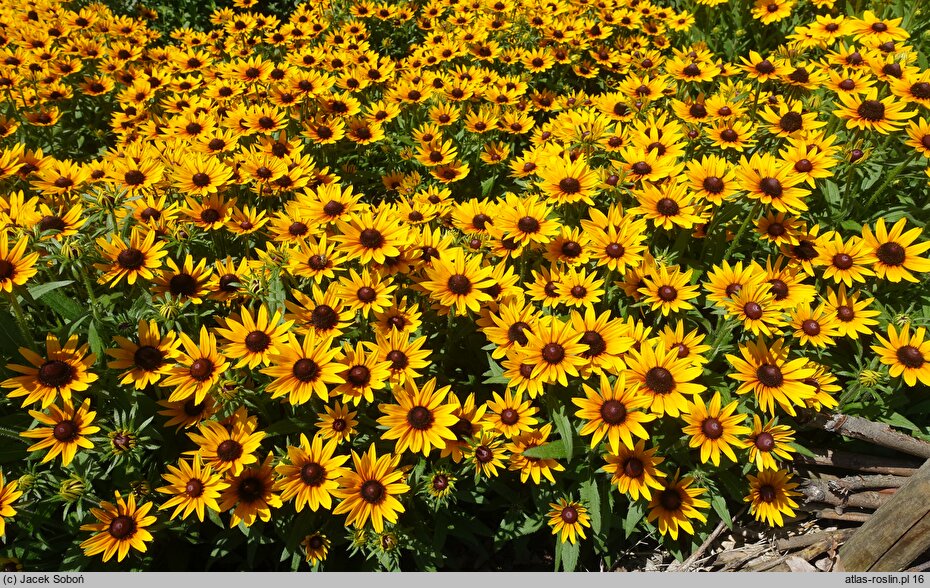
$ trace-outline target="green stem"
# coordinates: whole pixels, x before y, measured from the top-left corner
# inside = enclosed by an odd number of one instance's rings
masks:
[[[33,348],[33,339],[27,325],[24,312],[16,297],[15,293],[11,291],[8,294],[13,311],[24,342],[29,348]]]
[[[755,219],[759,206],[757,202],[744,219],[739,229],[730,245],[725,253],[724,260],[728,261],[735,250],[741,238],[742,237],[751,221]]]
[[[87,291],[91,307],[92,314],[95,320],[98,318],[97,301],[90,278],[90,273],[83,268],[80,271],[81,277]]]
[[[865,205],[866,211],[870,208],[872,204],[878,200],[878,199],[903,170],[917,157],[917,153],[913,152],[906,160],[900,164],[889,174],[881,185],[872,195]]]

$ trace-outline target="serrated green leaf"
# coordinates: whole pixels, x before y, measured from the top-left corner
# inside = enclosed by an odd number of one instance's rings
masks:
[[[629,538],[645,515],[645,506],[638,501],[637,501],[630,504],[627,514],[624,520],[623,527],[625,537]]]
[[[565,572],[573,572],[577,566],[580,553],[580,545],[579,541],[574,543],[562,543],[562,567]]]
[[[712,497],[711,504],[714,510],[729,529],[732,529],[733,522],[728,510],[725,498],[719,495]]]
[[[84,308],[76,302],[57,291],[52,291],[44,294],[41,299],[41,302],[50,308],[62,318],[70,322],[76,321],[79,318],[86,312]]]
[[[566,452],[565,444],[561,442],[551,442],[526,449],[522,453],[524,456],[536,459],[557,459],[555,460],[565,459],[567,455]]]
[[[567,461],[570,463],[573,457],[574,443],[573,437],[575,432],[570,420],[565,413],[565,409],[563,405],[559,410],[552,414],[552,421],[554,422],[556,429],[560,435]]]
[[[592,530],[596,534],[600,534],[602,521],[601,516],[601,503],[598,485],[596,479],[589,479],[582,482],[580,489],[580,496],[581,500],[587,508]]]
[[[72,284],[74,280],[61,281],[49,282],[32,286],[27,289],[31,297],[35,300],[42,298],[46,294],[59,288]]]

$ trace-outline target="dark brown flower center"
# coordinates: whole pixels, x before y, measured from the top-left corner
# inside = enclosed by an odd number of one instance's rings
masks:
[[[77,438],[79,431],[78,425],[72,420],[62,420],[54,426],[52,433],[54,438],[58,441],[64,443],[70,442]]]
[[[476,229],[480,230],[484,230],[487,224],[492,222],[492,219],[487,215],[483,213],[479,213],[472,218],[472,224]]]
[[[123,269],[130,270],[136,270],[143,266],[145,261],[145,255],[141,250],[133,248],[129,248],[120,252],[117,256],[117,262]]]
[[[406,354],[399,350],[392,350],[386,355],[386,359],[391,362],[391,369],[396,370],[401,370],[406,368],[409,362]]]
[[[326,477],[326,471],[320,464],[313,462],[308,462],[300,468],[300,477],[304,484],[313,487],[318,486],[324,482]]]
[[[914,97],[919,99],[924,100],[930,99],[930,83],[926,82],[917,82],[910,87],[910,92]]]
[[[382,234],[377,230],[372,228],[368,228],[361,231],[359,237],[359,241],[362,246],[369,249],[376,249],[380,247],[384,244],[385,240]]]
[[[782,300],[787,297],[789,293],[789,289],[787,284],[782,280],[778,279],[774,279],[769,281],[770,288],[770,292],[773,294],[776,301]]]
[[[602,335],[596,331],[590,330],[586,330],[583,334],[579,342],[588,346],[586,350],[581,353],[581,356],[587,359],[599,356],[606,351],[607,344]]]
[[[813,337],[819,335],[821,331],[821,327],[817,321],[810,319],[802,321],[801,326],[802,331],[809,337]]]
[[[519,368],[519,372],[522,377],[526,379],[531,379],[533,371],[535,366],[532,364],[528,364],[522,363]]]
[[[727,128],[720,133],[720,137],[723,142],[729,142],[727,143],[737,142],[739,138],[738,134],[732,129]],[[720,112],[722,113],[723,108]]]
[[[876,32],[884,32],[888,30],[888,26],[883,22],[876,22],[871,25],[871,29]]]
[[[356,365],[349,370],[347,376],[348,381],[354,386],[358,387],[366,385],[370,380],[370,371],[366,365]]]
[[[766,503],[770,503],[775,501],[776,497],[776,493],[775,488],[771,485],[761,485],[758,491],[759,498]]]
[[[669,488],[660,493],[659,502],[663,509],[667,511],[674,512],[680,508],[683,502],[680,494],[678,490],[674,488]]]
[[[673,216],[679,213],[680,208],[678,204],[675,200],[665,197],[663,197],[656,202],[656,209],[658,213],[664,216]]]
[[[265,331],[256,330],[251,332],[245,337],[244,344],[248,350],[254,353],[259,353],[265,351],[271,344],[271,339]]]
[[[747,318],[751,320],[756,320],[760,319],[763,315],[763,309],[758,303],[754,302],[748,302],[743,306],[743,311]]]
[[[639,459],[635,457],[629,457],[623,465],[623,471],[624,475],[630,478],[638,478],[643,475],[645,470],[643,462]]]
[[[38,226],[41,232],[52,231],[61,232],[65,230],[67,226],[62,218],[54,215],[46,216],[39,220]]]
[[[842,305],[837,307],[836,314],[838,319],[844,322],[848,322],[853,320],[855,316],[855,313],[853,308],[847,305]]]
[[[298,237],[305,235],[308,232],[309,228],[305,223],[298,221],[291,224],[288,228],[288,233],[293,236]]]
[[[206,358],[199,358],[193,362],[189,368],[189,374],[191,378],[199,382],[208,381],[214,372],[214,365],[212,361]]]
[[[864,120],[872,122],[878,122],[883,120],[885,115],[885,105],[881,102],[877,100],[866,100],[861,103],[857,109],[858,115]]]
[[[221,461],[228,462],[233,462],[243,455],[243,446],[238,442],[231,439],[226,439],[217,446],[216,452],[217,456]]]
[[[833,264],[837,269],[844,270],[851,268],[853,265],[853,259],[850,255],[843,253],[837,253],[832,260]]]
[[[337,418],[333,420],[331,427],[333,431],[338,432],[342,432],[349,426],[345,419]]]
[[[760,451],[765,452],[769,452],[773,450],[775,446],[775,439],[769,432],[762,432],[754,440],[755,447]]]
[[[714,440],[722,437],[724,430],[722,423],[716,418],[711,417],[704,420],[701,426],[701,432],[709,439]]]
[[[14,275],[16,267],[9,261],[5,259],[0,259],[0,281],[10,280]]]
[[[608,257],[612,259],[616,259],[620,258],[624,255],[625,251],[624,247],[618,243],[610,243],[604,248],[605,253]]]
[[[211,179],[209,175],[203,172],[199,172],[194,174],[191,178],[192,183],[197,187],[202,188],[209,186],[211,183]]]
[[[558,364],[565,358],[565,351],[562,345],[553,342],[547,344],[542,348],[541,353],[542,358],[548,363],[553,364]]]
[[[762,178],[759,184],[759,190],[771,198],[777,198],[781,196],[783,192],[783,189],[781,183],[777,178]]]
[[[332,217],[337,217],[345,211],[345,206],[341,203],[335,200],[331,200],[323,206],[323,211],[327,216]]]
[[[126,172],[124,176],[124,182],[129,186],[137,186],[143,184],[145,181],[145,175],[141,171],[137,170],[131,170]]]
[[[658,288],[657,293],[658,297],[663,301],[668,302],[674,301],[677,296],[677,292],[675,288],[668,285],[664,285]]]
[[[800,113],[791,111],[781,117],[779,124],[782,130],[789,133],[797,131],[801,129],[803,124],[803,118]]]
[[[247,503],[251,503],[256,502],[262,499],[265,491],[265,487],[263,481],[258,478],[250,476],[241,481],[238,486],[236,493],[241,501]]]
[[[715,176],[709,176],[703,180],[703,186],[706,191],[712,194],[717,194],[723,191],[724,187],[724,182],[719,178]]]
[[[538,232],[540,228],[540,224],[538,220],[532,217],[528,216],[524,216],[517,221],[517,226],[520,231],[524,233],[534,233]]]
[[[314,360],[307,358],[301,358],[294,363],[292,367],[292,373],[295,378],[302,382],[307,383],[314,382],[317,378],[320,372],[320,368]]]
[[[448,278],[447,286],[452,293],[459,296],[466,296],[472,289],[471,282],[467,276],[460,274],[454,274]]]
[[[169,282],[169,289],[172,294],[176,296],[182,296],[191,297],[197,292],[198,284],[196,278],[191,275],[184,273],[179,273],[171,278]]]
[[[646,175],[652,172],[652,167],[646,162],[641,161],[632,165],[631,169],[635,174],[640,175]]]
[[[612,399],[606,401],[601,405],[600,414],[605,423],[609,425],[619,425],[626,421],[627,414],[627,410],[625,405],[621,402],[617,400]]]
[[[528,331],[533,332],[527,323],[519,321],[509,327],[507,332],[508,340],[511,342],[517,343],[522,346],[527,345],[528,339],[525,333]]]
[[[459,417],[457,422],[451,427],[451,431],[455,434],[456,439],[459,441],[464,441],[472,437],[473,428],[471,422],[465,418]]]
[[[370,504],[379,504],[384,497],[386,490],[383,484],[375,480],[370,480],[363,483],[360,489],[360,495],[362,499]]]
[[[884,264],[890,266],[899,266],[903,264],[906,258],[906,250],[899,244],[895,242],[887,242],[878,247],[875,254],[878,259]]]
[[[310,324],[316,329],[320,331],[326,331],[334,329],[338,324],[340,319],[339,314],[331,307],[321,303],[314,308],[309,319]]]
[[[219,280],[219,289],[224,292],[232,293],[236,292],[238,288],[235,284],[239,284],[239,277],[233,274],[224,274]]]
[[[432,488],[438,492],[441,492],[449,487],[449,478],[444,474],[437,474],[433,476],[431,482]]]
[[[577,522],[579,517],[578,511],[575,507],[571,506],[567,506],[562,509],[560,516],[565,523],[571,525]]]
[[[108,530],[109,533],[114,539],[121,540],[127,539],[133,535],[136,529],[136,524],[133,518],[127,515],[119,515],[112,520],[109,525]]]
[[[42,385],[51,388],[58,388],[63,387],[70,383],[74,377],[74,368],[69,364],[60,360],[51,360],[44,363],[38,370],[37,378]]]
[[[163,365],[164,361],[164,355],[162,351],[155,347],[146,345],[138,347],[133,356],[134,364],[145,371],[155,371]]]
[[[517,423],[519,419],[519,414],[517,410],[510,408],[506,408],[501,411],[500,416],[501,422],[506,425],[511,426]]]
[[[190,498],[198,498],[203,494],[204,490],[204,486],[203,482],[199,479],[193,478],[188,481],[185,487],[185,494]]]
[[[925,362],[922,352],[917,348],[911,345],[904,345],[897,350],[896,354],[897,358],[905,367],[913,369],[918,369],[922,367]]]
[[[672,373],[667,369],[663,367],[653,367],[647,371],[644,379],[646,386],[656,394],[666,394],[672,391],[675,386],[675,381]]]
[[[841,81],[838,85],[839,88],[847,92],[856,89],[856,82],[853,80],[848,78]]]
[[[759,366],[756,371],[757,380],[765,386],[771,388],[777,388],[781,386],[784,380],[781,369],[776,365],[766,363]]]
[[[407,420],[411,427],[418,430],[428,430],[434,419],[432,412],[428,408],[421,406],[416,406],[408,411]]]
[[[764,59],[755,66],[756,71],[764,75],[772,74],[775,70],[774,66],[768,59]]]
[[[490,462],[493,458],[493,453],[491,449],[483,445],[479,445],[475,450],[475,456],[476,460],[480,463],[486,463]]]
[[[795,170],[800,173],[807,173],[813,170],[813,165],[809,160],[805,158],[798,161],[793,166]]]

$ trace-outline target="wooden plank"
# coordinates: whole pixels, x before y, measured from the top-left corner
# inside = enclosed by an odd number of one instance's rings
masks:
[[[904,570],[925,551],[930,540],[930,512],[917,523],[895,544],[893,549],[884,554],[869,570],[876,572],[895,572]]]
[[[930,532],[922,526],[930,511],[930,501],[925,497],[930,496],[930,460],[928,460],[890,499],[875,512],[840,550],[839,556],[845,571],[871,571],[884,557],[885,565],[893,564],[900,567],[885,569],[881,571],[902,571],[921,553],[930,547]],[[905,562],[914,549],[919,550]]]

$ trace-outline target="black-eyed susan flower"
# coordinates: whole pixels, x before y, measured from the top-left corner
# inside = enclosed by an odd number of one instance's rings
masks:
[[[835,318],[825,308],[823,304],[813,308],[810,304],[804,303],[797,306],[789,312],[789,326],[794,329],[794,336],[799,339],[800,345],[812,345],[818,347],[824,347],[834,344],[834,339],[837,335],[836,322]]]
[[[751,199],[756,200],[781,212],[796,213],[807,210],[808,206],[804,199],[811,191],[797,187],[804,181],[804,177],[794,171],[791,166],[769,154],[754,153],[748,160],[743,156],[736,171],[737,184]]]
[[[432,298],[445,308],[454,309],[460,314],[466,314],[468,310],[478,312],[482,302],[491,300],[491,296],[482,290],[494,284],[491,280],[492,268],[483,265],[481,256],[475,255],[468,256],[462,248],[454,248],[432,260],[432,266],[425,269],[429,279],[419,283]]]
[[[154,540],[147,528],[156,523],[157,517],[147,515],[154,504],[150,502],[137,506],[135,494],[130,494],[126,500],[116,491],[116,502],[101,501],[100,508],[91,508],[90,512],[100,522],[81,525],[81,531],[93,531],[98,533],[81,543],[80,547],[84,550],[84,554],[88,557],[102,553],[104,563],[116,555],[119,562],[125,559],[131,548],[143,553],[147,551],[147,542]]]
[[[617,452],[602,455],[607,463],[600,469],[611,474],[611,484],[616,485],[619,491],[624,494],[628,494],[633,500],[638,500],[641,495],[646,499],[650,501],[653,490],[661,490],[665,487],[658,479],[667,475],[655,467],[663,462],[664,458],[655,455],[658,448],[645,449],[645,440],[639,440],[634,447],[620,446]]]
[[[366,264],[373,261],[380,264],[385,262],[386,258],[400,255],[400,248],[407,244],[407,232],[406,227],[397,222],[395,218],[386,210],[376,213],[369,211],[361,211],[351,217],[348,222],[340,221],[337,224],[341,233],[333,238],[340,246],[343,253],[352,259],[357,259],[359,263]]]
[[[570,322],[563,322],[555,318],[541,319],[537,332],[525,332],[528,344],[520,350],[523,362],[534,366],[531,378],[539,377],[545,383],[559,382],[563,386],[567,386],[568,376],[578,376],[578,368],[587,362],[581,355],[587,347],[579,342],[580,334],[575,331]]]
[[[790,474],[785,470],[771,469],[760,471],[757,476],[747,475],[750,485],[750,493],[743,500],[750,503],[750,511],[757,521],[764,521],[771,526],[783,526],[784,522],[783,516],[795,517],[794,509],[799,507],[792,497],[801,496],[800,492],[793,491],[798,487],[798,483],[792,482]]]
[[[762,335],[771,336],[779,332],[779,328],[785,325],[782,315],[782,306],[776,303],[769,284],[757,281],[748,284],[733,294],[731,299],[722,301],[728,315],[742,321],[744,329],[756,335]]]
[[[140,320],[138,324],[138,343],[134,343],[128,339],[116,334],[113,338],[119,347],[115,349],[108,349],[106,353],[115,359],[107,363],[107,368],[125,371],[121,375],[121,384],[133,384],[136,389],[141,390],[156,383],[171,370],[171,363],[178,355],[181,342],[171,330],[162,337],[156,321],[148,321]]]
[[[652,221],[653,225],[668,230],[678,227],[688,229],[701,222],[701,218],[697,214],[693,194],[687,190],[687,185],[673,180],[662,185],[646,184],[640,189],[633,191],[640,205],[629,210],[631,214],[637,214]]]
[[[167,400],[158,401],[159,405],[166,409],[158,412],[159,415],[170,417],[164,426],[166,427],[177,425],[177,430],[184,428],[190,428],[211,417],[216,412],[216,403],[212,396],[208,396],[200,403],[196,403],[192,397],[185,400],[172,402]]]
[[[678,358],[677,353],[666,351],[660,341],[643,343],[638,350],[634,348],[627,355],[625,359],[628,366],[627,383],[631,385],[638,384],[640,393],[650,399],[649,410],[659,416],[666,414],[675,417],[688,409],[688,403],[684,395],[696,395],[701,393],[706,387],[693,381],[700,375],[702,369],[694,367],[683,359]]]
[[[754,464],[759,471],[770,469],[778,469],[776,460],[792,460],[792,454],[797,451],[790,445],[794,440],[794,432],[788,425],[779,425],[776,417],[769,420],[764,424],[759,415],[753,414],[753,428],[743,443],[744,448],[749,449],[749,461]]]
[[[841,93],[837,95],[841,103],[841,107],[833,111],[834,115],[841,119],[846,120],[846,128],[850,129],[875,130],[882,134],[887,134],[900,128],[906,120],[916,115],[917,111],[904,111],[908,104],[903,100],[892,95],[878,100],[877,90],[873,87],[863,96],[853,94]]]
[[[487,431],[479,434],[466,452],[466,456],[470,464],[474,466],[476,480],[484,476],[489,478],[496,477],[499,469],[504,468],[504,461],[507,457],[503,439],[492,432]]]
[[[247,527],[251,526],[257,519],[266,522],[271,521],[271,508],[281,508],[282,502],[280,497],[275,491],[275,482],[273,476],[272,455],[270,451],[263,461],[245,468],[237,474],[227,475],[228,487],[222,491],[220,498],[220,508],[224,511],[231,511],[230,528],[234,527],[241,523]]]
[[[814,375],[814,370],[807,367],[807,358],[789,359],[789,349],[782,338],[768,343],[761,338],[755,342],[750,341],[738,347],[743,358],[728,354],[726,358],[735,369],[737,373],[729,373],[730,377],[740,382],[737,393],[741,394],[754,393],[761,409],[769,414],[774,414],[776,404],[791,416],[796,414],[794,406],[804,406],[805,400],[814,397],[814,389],[803,381]]]
[[[325,401],[330,397],[326,384],[341,384],[346,381],[339,375],[343,366],[335,360],[340,353],[339,347],[331,347],[333,338],[316,336],[313,332],[307,332],[301,341],[292,333],[287,333],[287,341],[278,346],[276,353],[271,354],[271,366],[259,371],[275,379],[265,389],[275,398],[287,395],[289,403],[295,406],[308,402],[315,394]]]
[[[425,336],[411,338],[411,333],[406,331],[392,330],[384,334],[376,334],[376,343],[366,342],[362,343],[370,350],[375,352],[379,361],[385,361],[390,362],[391,382],[402,383],[408,378],[415,378],[419,376],[421,370],[427,367],[430,363],[427,359],[431,355],[431,350],[423,347],[427,340]]]
[[[840,285],[838,290],[827,289],[827,295],[824,303],[825,307],[836,319],[837,336],[858,339],[859,334],[871,334],[873,326],[879,324],[874,318],[880,315],[880,311],[868,309],[875,300],[871,298],[860,299],[861,292],[848,292],[845,285]]]
[[[334,494],[342,500],[333,511],[334,515],[348,513],[346,524],[362,529],[370,519],[375,532],[382,533],[385,522],[396,523],[399,514],[406,510],[397,497],[410,491],[410,487],[402,481],[404,472],[397,468],[397,460],[393,454],[378,456],[375,445],[370,444],[368,451],[360,455],[352,451],[353,466],[339,481],[340,486]]]
[[[599,279],[597,272],[589,272],[582,268],[569,267],[561,273],[560,280],[557,287],[557,293],[565,306],[591,308],[601,300],[601,296],[605,293],[603,280]]]
[[[579,312],[573,310],[570,316],[572,328],[581,334],[578,341],[588,348],[580,354],[588,363],[581,368],[582,375],[586,376],[591,373],[616,373],[623,369],[624,365],[622,355],[630,349],[634,343],[633,339],[625,334],[624,323],[619,319],[613,319],[610,311],[605,311],[599,315],[594,311],[593,307],[587,306],[583,315]]]
[[[19,348],[19,353],[32,365],[7,364],[8,369],[24,375],[7,378],[1,385],[13,390],[7,394],[11,398],[25,397],[22,404],[23,408],[34,402],[40,402],[43,409],[52,404],[59,395],[66,401],[70,401],[72,392],[81,392],[87,390],[90,384],[98,379],[97,375],[89,371],[96,360],[96,355],[90,353],[88,344],[78,345],[78,336],[73,334],[63,346],[58,338],[51,333],[46,336],[46,358],[27,348]]]
[[[6,519],[13,517],[17,513],[12,504],[23,495],[23,491],[17,490],[18,483],[15,479],[6,484],[2,472],[0,472],[0,537],[4,537],[6,529]]]
[[[930,273],[930,260],[919,256],[930,248],[930,241],[918,244],[913,243],[923,233],[919,226],[904,232],[907,219],[903,217],[893,225],[890,231],[886,228],[884,217],[876,221],[875,232],[867,225],[862,226],[862,235],[868,255],[867,260],[872,264],[872,268],[878,277],[893,282],[907,281],[914,282],[919,281],[911,272]]]
[[[486,402],[488,412],[485,418],[485,426],[509,439],[524,432],[530,432],[539,421],[534,416],[539,410],[533,406],[530,400],[523,401],[522,392],[518,390],[514,392],[507,390],[503,397],[496,392],[492,392],[493,399]]]
[[[338,443],[342,443],[351,439],[357,431],[355,427],[359,422],[354,418],[358,415],[358,411],[349,411],[347,406],[336,401],[334,407],[324,406],[324,411],[317,414],[319,418],[316,422],[316,426],[323,439],[335,439]]]
[[[62,401],[61,407],[54,405],[49,406],[49,414],[30,410],[29,414],[42,425],[49,425],[20,433],[21,437],[41,439],[29,447],[28,451],[48,450],[42,460],[43,464],[60,455],[62,459],[62,466],[67,467],[74,458],[79,448],[91,449],[95,446],[87,437],[99,431],[99,427],[92,424],[97,412],[90,410],[90,398],[86,399],[76,408],[69,399]]]
[[[161,510],[175,508],[171,516],[172,520],[179,515],[185,520],[191,513],[196,513],[198,520],[202,522],[207,509],[219,513],[221,509],[218,500],[222,491],[228,487],[228,483],[224,481],[221,473],[214,472],[211,465],[202,463],[202,458],[196,454],[190,462],[184,459],[178,460],[178,466],[167,465],[168,472],[161,475],[169,485],[158,488],[157,491],[169,495],[169,499],[158,508]]]
[[[552,429],[551,423],[547,423],[539,429],[515,435],[505,447],[510,453],[508,469],[514,471],[519,471],[521,483],[525,483],[528,479],[532,479],[533,483],[539,484],[543,476],[553,484],[556,483],[552,472],[564,471],[565,467],[553,458],[535,458],[526,456],[522,453],[528,449],[542,445],[547,442]]]
[[[677,471],[674,476],[661,480],[662,488],[654,493],[650,501],[647,519],[650,523],[658,520],[659,533],[663,535],[669,534],[673,539],[677,539],[680,530],[694,536],[694,529],[691,520],[706,522],[706,517],[699,509],[709,508],[710,503],[697,497],[706,493],[707,489],[690,486],[694,483],[693,477],[680,478]]]
[[[642,279],[644,286],[638,289],[645,301],[651,304],[651,310],[660,310],[663,316],[694,308],[688,300],[696,298],[698,294],[698,286],[689,284],[693,273],[691,269],[682,273],[679,266],[670,266],[660,265]]]
[[[134,284],[137,279],[151,280],[162,265],[161,259],[166,256],[168,252],[164,250],[164,243],[155,241],[156,231],[150,229],[144,233],[137,227],[133,227],[128,244],[119,235],[111,235],[111,240],[102,237],[97,240],[98,245],[109,263],[94,264],[96,268],[105,273],[97,280],[102,284],[108,284],[113,288],[124,278],[129,285]]]
[[[687,412],[682,416],[687,423],[682,432],[691,436],[688,447],[695,448],[700,447],[701,463],[707,463],[709,459],[715,466],[719,466],[721,452],[733,462],[738,461],[732,447],[740,448],[740,441],[735,437],[749,433],[749,429],[741,424],[745,419],[745,414],[734,414],[739,402],[735,400],[723,407],[719,391],[715,393],[708,405],[698,398],[689,405]]]
[[[547,515],[549,519],[548,523],[552,530],[552,535],[558,535],[562,543],[567,542],[576,543],[576,534],[579,539],[585,539],[584,528],[590,526],[590,518],[585,507],[576,501],[559,498],[556,503],[549,503],[550,510]]]
[[[193,304],[203,304],[203,297],[207,294],[206,287],[212,274],[212,268],[206,266],[206,258],[201,258],[195,265],[191,255],[187,254],[180,267],[173,259],[167,259],[168,270],[163,271],[155,277],[153,291],[159,295],[169,295],[176,300],[187,301]]]
[[[199,433],[187,433],[188,437],[199,446],[199,450],[187,452],[192,455],[200,455],[205,463],[210,464],[218,473],[224,473],[228,471],[233,475],[240,473],[244,467],[257,461],[255,454],[259,447],[261,440],[266,436],[264,432],[254,430],[251,424],[243,420],[237,414],[232,426],[227,427],[217,421],[204,421],[198,427]]]
[[[455,440],[455,435],[450,428],[459,420],[453,414],[455,406],[443,403],[451,387],[447,386],[436,388],[436,378],[432,378],[421,386],[417,386],[412,379],[407,379],[405,387],[397,386],[394,390],[395,404],[378,404],[383,416],[376,421],[389,429],[382,434],[383,439],[396,440],[395,452],[398,456],[408,449],[414,453],[422,452],[425,457],[433,447],[443,449],[447,440]]]
[[[304,548],[305,556],[305,561],[313,565],[317,565],[326,559],[331,542],[325,535],[319,532],[316,532],[307,536],[302,540],[301,544]]]
[[[173,388],[168,400],[177,401],[192,397],[196,403],[200,403],[219,380],[220,377],[229,367],[226,357],[217,351],[215,336],[207,330],[206,326],[201,326],[198,343],[193,341],[187,334],[179,332],[180,340],[184,348],[184,352],[179,352],[176,360],[177,364],[171,367],[160,386]]]
[[[35,265],[39,257],[39,252],[26,253],[28,238],[24,236],[11,247],[9,245],[9,233],[4,230],[0,236],[0,291],[11,292],[14,286],[21,286],[36,274],[37,270]]]
[[[889,374],[893,377],[902,377],[908,386],[915,386],[918,380],[925,385],[930,385],[930,340],[924,341],[926,331],[925,327],[918,327],[912,334],[909,326],[903,326],[899,332],[891,322],[887,326],[887,338],[876,334],[878,345],[872,345],[871,349],[879,356],[881,363],[889,366]]]
[[[621,373],[612,385],[606,375],[602,374],[600,378],[600,387],[598,391],[585,384],[581,385],[587,398],[572,398],[572,402],[581,409],[575,412],[575,416],[586,421],[580,435],[592,435],[591,446],[593,448],[606,437],[612,454],[618,454],[621,440],[630,451],[634,446],[633,436],[648,440],[649,434],[641,424],[655,420],[656,416],[636,409],[648,408],[651,402],[648,396],[639,394],[637,386],[627,386],[625,375]]]
[[[233,178],[233,172],[223,163],[211,156],[196,153],[192,153],[187,157],[181,159],[173,169],[171,178],[175,186],[184,194],[204,196],[216,192]]]
[[[824,279],[831,279],[837,283],[842,283],[851,288],[854,281],[865,282],[867,277],[874,275],[873,271],[866,266],[870,258],[864,241],[856,237],[844,241],[839,234],[834,233],[821,236],[818,243],[818,261],[824,268]]]
[[[731,266],[729,262],[724,260],[721,266],[714,265],[707,274],[708,281],[704,283],[704,287],[707,292],[707,299],[724,306],[732,301],[735,295],[739,293],[744,287],[763,281],[764,275],[762,268],[754,261],[744,265],[742,261],[738,261]]]
[[[218,328],[214,331],[227,341],[222,350],[224,355],[231,360],[239,360],[233,368],[246,366],[252,370],[260,364],[267,365],[271,362],[271,354],[276,352],[278,346],[287,340],[287,333],[294,321],[282,321],[280,313],[276,311],[269,319],[268,307],[261,305],[255,315],[246,307],[241,307],[241,314],[233,314],[225,318],[218,318],[223,328]]]

